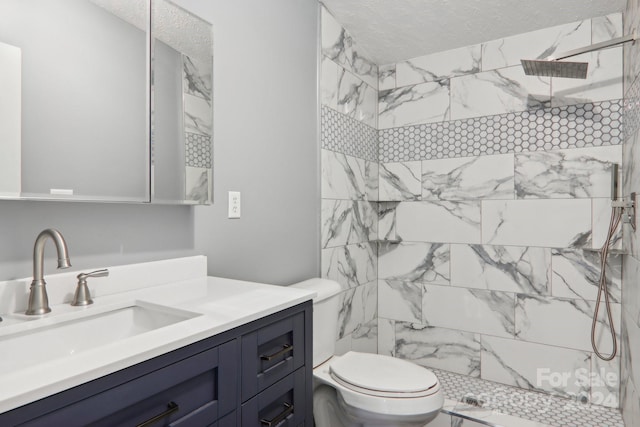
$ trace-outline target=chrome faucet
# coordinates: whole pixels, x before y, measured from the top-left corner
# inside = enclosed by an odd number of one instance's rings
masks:
[[[31,284],[28,308],[25,314],[30,315],[39,315],[47,313],[51,311],[48,301],[44,278],[44,249],[47,238],[51,238],[54,242],[56,246],[58,257],[58,268],[61,269],[71,267],[70,261],[68,255],[68,251],[65,240],[60,232],[54,229],[44,229],[38,236],[35,242],[33,256],[33,280]]]

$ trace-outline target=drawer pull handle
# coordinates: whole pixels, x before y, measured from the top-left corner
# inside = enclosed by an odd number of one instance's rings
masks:
[[[167,410],[147,420],[142,423],[137,425],[136,427],[147,427],[176,412],[179,411],[179,405],[174,402],[170,402],[167,406]]]
[[[262,360],[270,361],[289,352],[293,351],[293,345],[285,344],[282,349],[277,352],[270,355],[261,355],[260,358]]]
[[[262,426],[271,427],[276,425],[288,417],[294,410],[294,404],[284,403],[285,410],[271,420],[261,419],[260,421]]]

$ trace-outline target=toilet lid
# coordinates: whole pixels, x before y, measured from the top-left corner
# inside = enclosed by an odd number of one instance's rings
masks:
[[[359,388],[385,393],[413,393],[425,391],[437,385],[437,378],[433,373],[425,368],[403,360],[388,356],[354,352],[349,352],[331,362],[330,371],[335,378]]]

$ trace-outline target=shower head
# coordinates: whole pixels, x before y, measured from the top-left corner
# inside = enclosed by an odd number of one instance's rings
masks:
[[[521,63],[526,75],[556,77],[568,78],[585,79],[587,75],[588,63],[584,62],[559,61],[563,59],[602,49],[608,48],[629,42],[635,42],[636,38],[636,33],[634,29],[633,34],[584,47],[543,59],[530,60],[522,59]]]
[[[586,79],[588,66],[588,63],[584,62],[570,62],[558,61],[553,59],[539,60],[528,60],[522,59],[521,62],[526,75],[568,78],[581,79]]]

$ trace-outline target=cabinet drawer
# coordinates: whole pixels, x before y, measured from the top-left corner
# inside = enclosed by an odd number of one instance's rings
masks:
[[[237,341],[232,341],[177,362],[88,398],[62,408],[24,424],[26,426],[82,426],[90,424],[94,426],[134,426],[158,416],[158,421],[152,426],[188,426],[201,425],[205,426],[217,421],[219,417],[232,411],[236,407],[237,379],[235,374],[237,367]]]
[[[242,405],[241,420],[242,427],[284,427],[301,425],[305,421],[306,413],[306,388],[305,369],[301,368],[260,393]]]
[[[303,312],[276,322],[272,323],[242,337],[242,401],[245,401],[305,364],[305,343],[304,339],[305,325],[305,316]]]
[[[223,417],[214,423],[208,426],[211,427],[236,427],[240,425],[240,420],[238,419],[239,411],[233,411],[233,412]],[[188,426],[193,427],[193,425]]]

